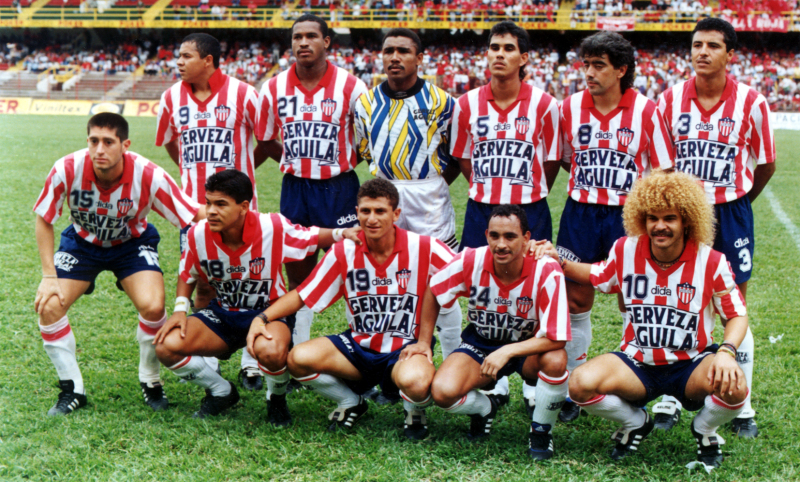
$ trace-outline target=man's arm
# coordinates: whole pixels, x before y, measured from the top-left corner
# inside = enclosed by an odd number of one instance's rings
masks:
[[[166,144],[164,146],[166,150],[170,157],[176,165],[180,166],[180,152],[179,139],[177,138]]]
[[[588,263],[580,263],[567,260],[561,261],[556,249],[548,240],[540,240],[535,242],[535,250],[533,253],[534,259],[539,259],[543,256],[549,256],[557,261],[561,262],[561,266],[564,276],[580,284],[591,285],[590,278],[592,265]],[[529,254],[531,251],[531,247],[529,244]]]
[[[333,229],[323,228],[319,228],[318,243],[318,247],[324,249],[328,248],[337,242],[337,239],[334,239],[334,232],[341,231],[336,237],[341,236],[354,242],[358,245],[362,244],[361,240],[357,237],[361,230],[360,225],[348,228],[343,229],[341,228]]]
[[[181,338],[185,338],[186,334],[186,324],[188,316],[187,312],[189,308],[189,301],[197,283],[188,283],[179,276],[176,291],[176,305],[173,313],[162,327],[157,332],[152,344],[156,345],[163,342],[169,333],[176,327],[180,327],[180,334]]]
[[[451,185],[458,177],[461,171],[460,162],[449,162],[442,175],[448,185]]]
[[[757,165],[754,172],[753,186],[747,195],[751,203],[755,201],[755,200],[765,187],[773,175],[776,169],[776,163],[772,162],[772,163]]]
[[[272,340],[272,336],[266,329],[267,324],[273,320],[279,319],[294,314],[305,305],[297,290],[293,290],[278,299],[267,308],[264,312],[260,313],[253,319],[247,338],[246,350],[255,358],[254,344],[257,337],[262,336],[268,340]]]
[[[468,183],[472,176],[472,165],[470,159],[458,158],[453,158],[453,160],[457,161],[461,172],[464,176]]]
[[[730,356],[730,352],[721,348],[714,358],[707,375],[708,382],[713,386],[714,390],[723,394],[727,391],[729,395],[735,389],[743,388],[746,383],[744,374],[734,357]],[[745,336],[748,326],[748,322],[746,316],[737,316],[725,321],[723,318],[723,323],[725,327],[724,334],[724,341],[733,344],[738,348]]]
[[[283,148],[281,143],[276,139],[269,141],[258,141],[254,151],[254,165],[256,169],[265,162],[268,157],[272,159],[279,164],[283,155]]]
[[[63,306],[65,299],[58,282],[56,270],[54,264],[54,230],[53,225],[49,223],[41,216],[37,214],[36,218],[35,231],[36,240],[40,256],[43,277],[37,290],[34,305],[36,312],[41,315],[48,300],[53,296],[57,296]]]
[[[531,338],[524,341],[506,345],[497,350],[485,358],[481,368],[481,375],[496,379],[498,373],[508,362],[511,358],[522,357],[554,351],[564,348],[566,341],[553,341],[546,338]]]
[[[552,187],[557,177],[560,168],[561,162],[559,161],[549,161],[544,163],[544,171],[548,192],[552,192]]]

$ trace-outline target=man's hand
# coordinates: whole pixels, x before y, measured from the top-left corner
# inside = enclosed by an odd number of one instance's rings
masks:
[[[726,394],[731,395],[735,389],[741,389],[742,385],[746,383],[743,372],[734,358],[726,353],[717,353],[709,369],[707,377],[709,384],[711,384],[715,392],[717,391],[722,395]]]
[[[65,302],[65,298],[60,288],[60,285],[57,278],[42,278],[35,297],[34,306],[37,313],[41,316],[48,301],[53,296],[57,296],[60,302],[61,306],[63,306]]]
[[[406,346],[401,352],[399,356],[398,362],[401,362],[411,358],[412,356],[419,355],[424,355],[432,365],[433,364],[432,355],[432,351],[429,345],[425,343],[421,343],[417,342]]]
[[[500,370],[507,364],[511,357],[507,350],[508,346],[504,346],[495,351],[485,358],[481,366],[481,375],[485,377],[490,377],[495,380]]]
[[[362,245],[361,241],[358,237],[358,235],[362,230],[360,226],[356,226],[347,228],[342,231],[343,238],[353,241],[357,245]]]
[[[535,241],[531,240],[528,245],[528,256],[533,256],[536,260],[540,259],[544,256],[549,256],[559,262],[560,260],[557,250],[551,242],[546,240]]]
[[[262,318],[258,317],[253,319],[247,336],[246,343],[247,343],[246,347],[249,354],[255,358],[256,356],[254,349],[254,344],[257,337],[262,336],[268,340],[272,340],[272,336],[266,329],[267,325]]]
[[[186,312],[180,311],[176,311],[158,331],[152,343],[154,345],[156,345],[163,342],[171,330],[176,327],[180,327],[180,334],[181,338],[185,338],[186,334],[187,316]]]

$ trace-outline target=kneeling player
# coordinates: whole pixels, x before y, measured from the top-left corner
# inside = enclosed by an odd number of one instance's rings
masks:
[[[524,255],[530,236],[525,210],[518,205],[498,205],[492,212],[486,234],[488,247],[468,248],[431,279],[431,291],[442,306],[452,306],[460,296],[469,296],[469,324],[462,334],[462,343],[444,362],[437,372],[431,390],[435,403],[449,412],[471,415],[470,438],[488,437],[497,409],[495,401],[478,390],[498,379],[516,372],[531,385],[538,376],[536,388],[536,406],[532,416],[529,454],[538,461],[553,457],[552,428],[567,394],[567,357],[564,345],[571,339],[564,275],[556,262],[543,257],[537,261]]]
[[[321,246],[330,246],[333,241],[333,230],[296,226],[280,214],[260,214],[248,209],[253,196],[253,186],[247,175],[235,170],[227,170],[210,176],[205,184],[208,219],[197,224],[188,233],[188,245],[182,256],[174,314],[158,333],[155,340],[158,359],[178,376],[205,388],[207,393],[195,418],[218,414],[235,404],[239,398],[236,388],[209,365],[203,357],[227,358],[246,345],[246,337],[254,316],[286,292],[281,270],[282,263],[301,260]],[[273,425],[288,425],[292,420],[286,407],[285,396],[289,375],[285,367],[295,317],[286,316],[276,320],[267,329],[271,336],[256,359],[267,380],[268,418]],[[190,297],[198,279],[203,279],[214,288],[216,297],[206,308],[187,318]]]
[[[697,181],[687,174],[655,171],[652,175],[636,182],[623,210],[624,228],[629,237],[622,238],[615,243],[606,261],[590,265],[563,260],[562,266],[567,277],[608,293],[623,293],[627,314],[620,351],[600,356],[575,369],[569,383],[570,397],[588,412],[623,424],[613,437],[617,443],[611,458],[619,459],[635,451],[640,443],[653,429],[653,420],[641,407],[663,394],[676,397],[689,410],[701,410],[690,425],[697,444],[698,460],[711,467],[719,466],[722,460],[720,445],[725,442],[715,433],[719,426],[730,421],[741,411],[748,392],[743,372],[736,362],[736,351],[747,330],[746,308],[725,256],[709,247],[714,238],[713,211]],[[724,342],[718,347],[712,340],[715,312],[720,314],[724,325]],[[557,256],[555,250],[547,247],[550,256]]]
[[[72,153],[57,161],[34,208],[36,215],[36,237],[42,264],[43,277],[36,294],[35,304],[45,350],[56,368],[61,390],[56,405],[49,410],[48,415],[68,414],[87,403],[82,376],[77,362],[75,340],[67,315],[69,308],[82,294],[92,294],[96,277],[104,270],[112,271],[117,279],[117,286],[125,291],[139,313],[138,341],[140,345],[139,379],[146,403],[154,410],[166,409],[168,404],[159,375],[160,366],[151,343],[157,330],[165,323],[163,275],[160,269],[157,249],[160,239],[155,227],[147,222],[146,216],[153,209],[179,228],[203,217],[200,208],[181,192],[177,185],[163,169],[129,149],[128,122],[119,114],[103,113],[92,117],[87,124],[88,148]],[[53,225],[60,216],[65,201],[73,222],[62,232],[59,250],[55,255]]]
[[[439,240],[403,230],[394,225],[400,215],[398,190],[385,179],[373,179],[363,184],[358,192],[357,217],[363,232],[359,234],[361,245],[348,240],[335,244],[306,281],[266,310],[266,320],[256,318],[248,336],[248,349],[258,354],[262,338],[270,339],[271,321],[295,312],[305,305],[317,312],[324,310],[344,295],[346,299],[346,314],[350,329],[341,334],[314,339],[296,346],[289,354],[288,364],[291,375],[300,382],[337,403],[337,407],[330,416],[332,430],[338,427],[349,429],[368,409],[362,395],[379,383],[385,392],[400,390],[406,414],[404,434],[411,439],[422,439],[428,434],[424,407],[431,403],[429,390],[435,371],[432,361],[433,324],[425,334],[420,331],[421,299],[431,276],[453,258],[452,252]]]

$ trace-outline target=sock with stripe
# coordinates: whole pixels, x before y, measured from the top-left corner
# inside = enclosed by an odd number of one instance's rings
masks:
[[[168,368],[179,377],[209,390],[212,396],[221,397],[229,395],[231,391],[231,384],[220,375],[200,356],[188,356],[176,364]]]
[[[55,368],[58,374],[59,380],[72,380],[74,384],[74,392],[80,394],[85,394],[83,379],[76,358],[76,343],[74,335],[69,324],[68,318],[65,314],[65,316],[52,325],[44,326],[39,321],[39,327],[43,341],[44,348]]]
[[[400,390],[400,395],[403,400],[403,406],[406,411],[421,410],[426,408],[432,404],[433,402],[432,396],[429,394],[427,398],[419,402],[414,401],[405,394]]]
[[[457,302],[452,308],[441,308],[437,321],[439,340],[441,347],[443,359],[447,358],[461,343],[461,337],[462,315],[460,306]]]
[[[641,409],[634,406],[628,402],[615,395],[607,394],[609,395],[599,395],[586,402],[581,403],[575,402],[590,414],[604,418],[621,424],[623,429],[630,430],[638,428],[643,426],[646,420],[646,413]]]
[[[549,377],[540,372],[538,381],[536,387],[536,405],[532,417],[532,421],[542,425],[554,426],[555,422],[568,393],[568,382],[569,372],[567,371],[562,376],[555,378]]]
[[[733,420],[742,412],[745,402],[735,405],[728,404],[714,395],[707,395],[704,401],[704,406],[694,418],[693,425],[697,432],[704,435],[713,435],[718,427]]]
[[[470,415],[477,414],[483,417],[487,416],[490,414],[492,407],[489,398],[478,390],[471,390],[463,397],[451,406],[444,409],[450,413]]]
[[[242,350],[241,363],[241,369],[254,369],[259,367],[257,360],[250,355],[246,348]]]
[[[337,403],[337,408],[342,409],[358,406],[362,398],[354,392],[340,379],[331,375],[323,374],[313,374],[306,377],[296,378],[297,381],[304,385],[309,387],[317,392],[324,397],[329,399]]]
[[[287,388],[291,377],[286,366],[276,372],[272,372],[259,363],[258,367],[263,374],[266,381],[267,389],[267,396],[268,400],[272,394],[277,395],[283,395],[287,392]]]
[[[140,313],[138,318],[139,322],[136,335],[139,346],[139,352],[140,356],[139,363],[139,381],[145,383],[160,382],[160,363],[156,356],[155,346],[152,343],[158,330],[163,326],[167,319],[166,311],[160,320],[154,321],[149,321],[144,319]]]
[[[310,336],[311,326],[313,321],[314,313],[311,309],[304,305],[295,315],[295,324],[292,336],[293,345],[296,346],[302,343],[310,340]]]
[[[572,339],[566,343],[565,347],[567,354],[567,371],[572,372],[576,368],[586,362],[587,358],[588,350],[592,340],[591,310],[586,312],[575,314],[570,313],[570,318]]]
[[[504,396],[509,395],[509,382],[508,377],[503,377],[496,380],[495,387],[490,390],[481,390],[482,393],[486,395],[495,395]]]
[[[754,338],[749,326],[745,336],[737,351],[737,361],[740,367],[743,371],[745,375],[748,391],[748,395],[746,399],[740,416],[743,418],[751,418],[755,416],[755,412],[752,408],[751,401],[754,358]]]

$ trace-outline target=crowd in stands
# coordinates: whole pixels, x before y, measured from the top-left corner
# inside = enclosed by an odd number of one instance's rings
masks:
[[[36,73],[42,72],[52,68],[62,69],[68,67],[79,67],[82,73],[95,72],[103,72],[107,74],[114,74],[118,72],[134,72],[149,56],[148,51],[141,47],[130,43],[125,43],[117,46],[98,50],[89,50],[85,49],[77,51],[70,45],[54,45],[28,52],[23,61],[23,66],[25,70]]]

